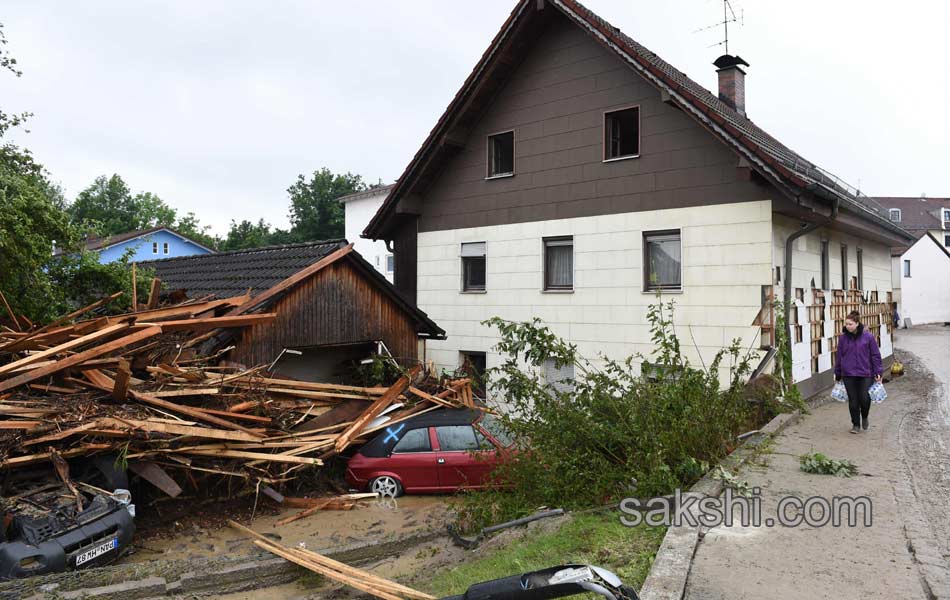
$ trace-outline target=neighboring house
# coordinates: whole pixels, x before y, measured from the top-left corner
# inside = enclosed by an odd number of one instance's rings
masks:
[[[164,284],[166,294],[183,291],[192,299],[214,294],[219,299],[249,293],[254,298],[276,286],[283,286],[281,292],[260,305],[254,312],[277,312],[277,320],[242,329],[227,358],[250,367],[277,362],[273,368],[282,374],[313,381],[329,381],[339,374],[340,364],[369,357],[372,353],[389,354],[401,361],[412,362],[425,359],[425,342],[429,339],[444,339],[445,332],[416,307],[405,300],[389,282],[343,240],[251,249],[153,261],[140,265],[153,270]]]
[[[893,257],[896,278],[899,283],[900,295],[899,313],[903,323],[911,323],[915,325],[929,323],[950,323],[950,251],[933,233],[928,231],[915,243],[900,255]]]
[[[390,184],[344,196],[338,199],[345,206],[345,237],[349,240],[354,240],[354,249],[387,278],[388,281],[393,282],[394,264],[393,253],[387,250],[385,241],[374,241],[359,237],[361,233],[382,204],[394,185]]]
[[[86,239],[86,249],[98,253],[100,263],[108,263],[122,258],[129,249],[135,250],[130,261],[135,262],[164,258],[210,254],[214,251],[166,227],[157,227],[149,229],[130,232],[101,238],[91,237]]]
[[[946,311],[950,310],[950,295],[935,295],[942,286],[942,282],[932,280],[940,276],[942,261],[939,256],[934,254],[927,239],[928,235],[945,249],[950,249],[950,198],[932,198],[922,197],[877,197],[873,199],[886,210],[891,220],[914,235],[918,241],[915,245],[917,258],[905,256],[912,245],[906,243],[892,248],[892,282],[897,309],[902,318],[910,318],[913,323],[941,322],[949,320]],[[907,269],[912,269],[915,276],[912,285],[914,292],[908,297],[903,289],[904,275]],[[934,310],[934,306],[944,306],[944,310]],[[937,271],[928,272],[931,267],[937,267]],[[942,314],[944,318],[934,318]]]
[[[519,2],[362,235],[394,243],[396,287],[446,328],[448,339],[429,344],[429,357],[448,370],[467,360],[487,367],[498,366],[497,333],[480,323],[493,315],[516,321],[539,317],[586,356],[620,358],[653,351],[646,311],[659,292],[677,304],[675,321],[682,346],[694,365],[709,364],[714,354],[736,338],[752,349],[773,344],[774,315],[768,310],[770,297],[790,299],[793,379],[807,396],[832,382],[835,344],[847,310],[860,309],[888,361],[891,354],[890,247],[914,240],[870,201],[780,143],[746,117],[743,59],[726,55],[716,60],[720,92],[716,96],[573,0],[524,0]],[[548,368],[550,380],[572,375]]]

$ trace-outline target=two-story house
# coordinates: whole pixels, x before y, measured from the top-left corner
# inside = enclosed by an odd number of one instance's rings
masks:
[[[495,315],[516,321],[539,317],[587,356],[620,358],[653,351],[646,312],[659,293],[677,302],[676,323],[681,342],[696,366],[704,363],[736,337],[753,349],[773,344],[775,315],[767,309],[773,296],[789,305],[794,379],[806,395],[831,381],[836,337],[848,309],[858,307],[890,356],[890,247],[913,239],[878,207],[765,132],[746,115],[745,60],[728,54],[717,59],[719,93],[713,94],[574,0],[520,0],[365,230],[364,237],[391,241],[395,251],[395,287],[446,328],[447,340],[429,342],[428,358],[449,369],[467,359],[491,367],[501,359],[492,352],[498,337],[480,321]]]
[[[388,250],[384,241],[380,240],[371,240],[360,237],[362,230],[377,212],[393,186],[393,184],[376,187],[344,196],[336,199],[344,205],[345,225],[345,238],[354,244],[354,249],[367,261],[371,264],[392,284],[394,272],[394,254]]]

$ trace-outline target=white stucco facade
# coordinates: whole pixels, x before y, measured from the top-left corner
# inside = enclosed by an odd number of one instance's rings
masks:
[[[925,235],[912,246],[901,257],[895,257],[895,271],[900,278],[901,292],[901,301],[900,314],[903,319],[910,319],[913,324],[936,323],[950,322],[950,256],[930,235]],[[909,261],[910,276],[907,274],[905,261]]]
[[[376,241],[360,238],[361,233],[382,204],[392,186],[384,186],[342,197],[338,200],[345,206],[345,238],[354,244],[354,249],[366,260],[370,263],[392,283],[393,282],[392,253],[388,252],[383,240]]]
[[[716,352],[736,337],[747,347],[758,348],[760,331],[752,324],[761,306],[762,285],[769,285],[772,266],[772,224],[771,201],[750,202],[575,218],[418,233],[418,306],[447,331],[448,340],[428,342],[428,357],[442,368],[453,370],[459,365],[461,352],[485,352],[489,369],[502,361],[492,348],[498,340],[494,331],[480,322],[494,316],[523,322],[537,316],[557,334],[577,347],[581,355],[593,360],[602,354],[618,360],[639,353],[649,357],[653,349],[646,313],[649,305],[657,302],[656,292],[643,292],[643,232],[677,230],[681,231],[682,265],[682,291],[664,292],[663,299],[676,302],[675,323],[685,353],[696,366],[709,363]],[[574,268],[573,291],[543,291],[543,237],[573,236]],[[464,242],[485,242],[486,268],[485,292],[462,292],[460,249]]]

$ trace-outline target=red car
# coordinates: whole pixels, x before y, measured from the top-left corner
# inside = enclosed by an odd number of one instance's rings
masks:
[[[487,484],[487,477],[493,468],[509,456],[513,440],[496,417],[478,410],[464,409],[445,409],[431,412],[388,427],[378,436],[362,447],[348,462],[345,477],[350,486],[397,497],[403,493],[435,493],[482,487]]]

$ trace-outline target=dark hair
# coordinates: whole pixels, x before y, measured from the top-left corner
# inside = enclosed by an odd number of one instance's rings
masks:
[[[850,311],[852,312],[849,312],[846,318],[847,319],[860,324],[860,315],[858,311],[854,310]]]

